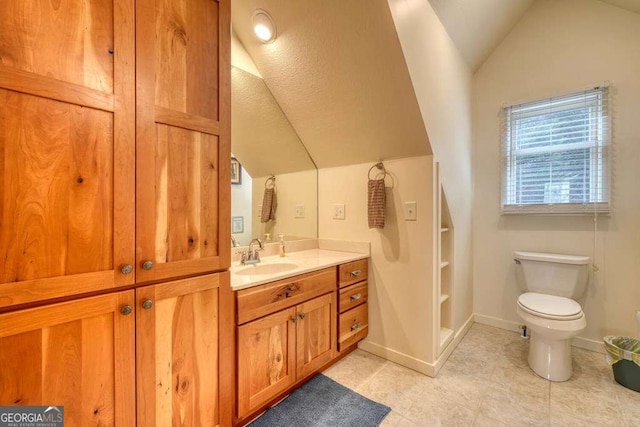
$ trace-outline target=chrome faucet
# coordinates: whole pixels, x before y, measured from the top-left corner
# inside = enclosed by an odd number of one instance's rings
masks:
[[[255,238],[251,240],[251,241],[246,252],[242,252],[241,257],[241,264],[244,265],[256,264],[260,262],[259,250],[260,251],[264,249],[264,247],[262,242],[259,238]],[[252,250],[254,242],[258,244],[258,248]]]

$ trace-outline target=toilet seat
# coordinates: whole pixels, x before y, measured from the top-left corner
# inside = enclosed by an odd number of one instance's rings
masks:
[[[527,292],[519,296],[518,301],[519,307],[524,311],[532,315],[547,319],[565,321],[578,319],[584,315],[580,305],[572,299],[550,295],[531,292]]]

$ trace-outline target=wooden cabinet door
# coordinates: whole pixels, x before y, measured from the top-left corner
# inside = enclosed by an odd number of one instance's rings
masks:
[[[128,315],[120,313],[124,306],[133,307],[133,290],[29,309],[0,314],[0,405],[64,405],[65,426],[111,425],[127,427],[135,424],[134,327],[135,317],[131,310]]]
[[[230,424],[231,416],[228,409],[228,420],[221,420],[219,373],[220,369],[219,344],[221,337],[219,302],[229,284],[229,273],[226,272],[144,287],[136,290],[136,331],[138,426],[172,425],[177,426],[212,426]]]
[[[134,283],[134,273],[121,273],[122,266],[134,263],[134,89],[134,0],[65,0],[56,2],[13,0],[2,0],[0,6],[0,152],[0,307],[87,292]]]
[[[137,278],[139,283],[227,269],[230,263],[230,53],[230,0],[139,0],[136,4],[137,15],[136,40],[136,82],[137,88],[136,111],[136,184],[136,238]]]
[[[297,318],[295,308],[289,308],[238,327],[238,401],[238,417],[241,418],[276,396],[294,383],[296,379],[295,366],[295,330]]]
[[[297,313],[298,317],[297,328],[297,378],[301,379],[305,376],[315,371],[331,360],[336,355],[336,299],[335,292],[306,302],[297,306]]]

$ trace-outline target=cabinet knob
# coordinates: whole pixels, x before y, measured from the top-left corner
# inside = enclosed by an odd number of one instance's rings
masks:
[[[133,272],[133,266],[130,264],[125,264],[121,266],[120,270],[122,274],[127,275]]]
[[[300,313],[299,316],[302,321],[305,317],[307,315],[303,312],[304,313]]]
[[[132,313],[133,309],[131,306],[132,305],[125,305],[121,307],[120,312],[123,315],[128,315]]]
[[[361,270],[358,269],[358,270],[351,271],[350,274],[353,277],[357,277],[361,274]]]
[[[297,322],[297,318],[296,316],[292,316],[291,319],[292,323],[296,323]]]
[[[362,325],[358,322],[356,323],[354,323],[351,327],[351,331],[353,331],[358,330],[361,326]]]
[[[361,297],[361,293],[357,293],[353,295],[351,295],[350,299],[353,300],[359,300]]]
[[[153,306],[153,301],[151,300],[144,300],[141,305],[143,309],[148,310],[152,308]]]
[[[152,269],[154,265],[153,261],[148,260],[143,262],[142,267],[143,270],[150,270]]]

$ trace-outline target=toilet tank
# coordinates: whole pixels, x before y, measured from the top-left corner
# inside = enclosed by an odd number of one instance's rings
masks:
[[[555,254],[515,251],[514,258],[516,265],[516,278],[519,285],[525,292],[534,292],[553,295],[575,299],[580,298],[585,292],[588,280],[588,266],[591,258],[583,256]]]

